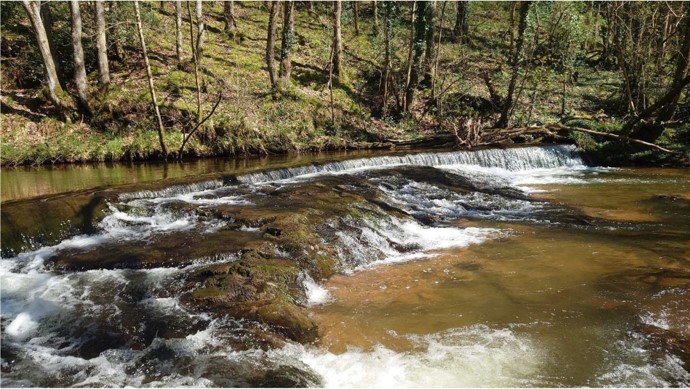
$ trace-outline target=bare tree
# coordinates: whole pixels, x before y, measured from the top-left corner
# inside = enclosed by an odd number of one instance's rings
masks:
[[[55,45],[55,41],[53,38],[55,35],[53,31],[53,21],[51,9],[51,1],[42,0],[40,3],[40,15],[44,26],[53,60],[60,85],[65,89],[65,82],[57,55],[58,51]]]
[[[74,72],[74,79],[77,90],[77,94],[80,107],[86,114],[91,112],[87,94],[87,89],[86,72],[84,62],[84,56],[82,44],[82,26],[79,2],[76,0],[70,0],[70,6],[72,25],[71,32],[73,52]]]
[[[332,58],[332,69],[339,81],[342,81],[343,76],[342,63],[342,45],[341,22],[342,4],[341,0],[337,0],[333,2],[333,36],[332,47],[333,51]]]
[[[374,35],[378,35],[379,21],[377,0],[373,0],[373,11],[372,9],[373,17],[373,31]]]
[[[103,1],[95,1],[96,19],[96,42],[98,57],[98,64],[99,84],[102,88],[106,88],[110,82],[110,76],[107,52],[106,29],[104,5]]]
[[[355,31],[355,35],[359,35],[360,34],[359,25],[359,15],[358,17],[359,12],[358,1],[356,0],[352,2],[354,27]]]
[[[669,89],[671,90],[681,84],[683,79],[686,75],[690,59],[690,4],[685,3],[685,11],[682,20],[681,34],[682,38],[679,42],[679,47],[676,56],[676,63],[673,78]],[[658,118],[659,121],[667,121],[672,119],[677,109],[680,93],[674,95],[670,103],[660,111]]]
[[[468,22],[469,8],[469,4],[467,0],[462,0],[457,2],[457,10],[456,17],[455,26],[452,32],[452,41],[456,43],[460,42],[464,43],[468,42],[468,37],[469,29]]]
[[[284,88],[289,84],[291,72],[291,51],[295,41],[294,24],[294,17],[293,13],[294,5],[294,1],[290,0],[285,0],[283,10],[283,29],[281,47],[279,78],[280,78],[279,87]]]
[[[176,0],[175,4],[176,40],[176,53],[178,65],[178,69],[182,67],[183,60],[182,55],[182,9],[181,0]],[[194,50],[194,47],[191,48]]]
[[[430,0],[427,9],[427,14],[428,22],[426,30],[426,36],[424,60],[424,77],[422,83],[425,87],[429,87],[433,84],[434,74],[434,69],[433,62],[434,64],[435,42],[436,28],[435,24],[436,14],[436,0]]]
[[[382,86],[383,91],[381,112],[384,117],[387,113],[387,105],[389,94],[389,89],[391,74],[391,46],[390,42],[391,38],[391,9],[392,5],[390,1],[385,1],[383,5],[384,9],[384,27],[383,25],[384,33],[384,62],[382,78]]]
[[[201,122],[201,86],[199,70],[199,59],[196,52],[195,48],[194,29],[194,25],[192,22],[192,13],[190,3],[191,2],[187,2],[187,6],[188,16],[190,21],[189,25],[190,39],[190,43],[194,68],[195,83],[196,89],[197,111],[197,122]],[[184,132],[183,137],[184,139]]]
[[[520,58],[524,41],[524,35],[527,25],[527,18],[529,11],[530,1],[523,1],[520,6],[519,17],[518,34],[514,52],[513,52],[511,64],[512,65],[511,76],[506,96],[504,100],[500,117],[495,126],[499,128],[507,127],[509,123],[511,109],[512,111],[515,87],[520,67]]]
[[[418,86],[422,57],[425,51],[426,31],[429,24],[429,13],[428,9],[429,5],[428,1],[416,1],[416,19],[414,25],[415,31],[413,37],[413,53],[410,70],[410,75],[406,90],[405,103],[404,111],[408,112],[412,109],[415,92]]]
[[[275,54],[275,45],[277,30],[277,22],[279,6],[277,1],[270,1],[268,30],[267,35],[267,43],[265,57],[272,89],[276,91],[278,81],[274,62]]]
[[[161,150],[165,160],[167,158],[167,150],[164,138],[164,128],[157,101],[151,69],[147,52],[141,19],[139,4],[139,0],[135,0],[134,2],[136,22],[139,38],[147,74],[148,85],[157,122],[158,128],[159,141],[161,146]]]
[[[416,17],[417,3],[416,1],[412,3],[412,7],[410,17],[410,34],[408,51],[407,64],[406,76],[405,83],[405,92],[403,95],[403,110],[405,110],[407,106],[405,99],[407,98],[407,91],[409,87],[411,80],[412,69],[413,63],[413,59],[415,44],[415,23]]]
[[[205,26],[203,14],[203,0],[196,0],[196,21],[197,27],[196,52],[197,60],[201,61],[203,49],[205,34]]]
[[[45,74],[47,85],[47,93],[48,97],[61,114],[65,115],[65,111],[71,110],[71,104],[64,98],[65,93],[60,85],[53,56],[51,52],[48,38],[40,13],[40,1],[23,0],[22,3],[30,18],[36,37],[40,53],[43,61]]]
[[[236,20],[234,13],[234,0],[225,0],[224,3],[223,13],[224,17],[224,30],[230,37],[234,39],[235,37],[237,25]]]

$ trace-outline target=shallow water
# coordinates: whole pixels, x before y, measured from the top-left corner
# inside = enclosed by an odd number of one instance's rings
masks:
[[[68,237],[51,246],[28,246],[18,255],[2,258],[0,270],[2,293],[2,386],[318,386],[339,387],[578,386],[689,386],[690,376],[690,171],[679,169],[614,169],[585,166],[573,148],[555,147],[461,153],[437,153],[378,157],[307,166],[238,175],[233,183],[217,180],[156,190],[128,190],[111,199],[96,232]],[[244,321],[189,309],[179,297],[189,292],[188,275],[210,264],[234,262],[243,243],[263,237],[260,228],[249,224],[230,228],[226,220],[200,217],[216,209],[245,211],[270,207],[277,212],[298,211],[299,189],[353,194],[373,193],[396,212],[372,203],[352,204],[360,212],[326,220],[321,238],[337,252],[341,273],[323,281],[301,274],[308,312],[319,326],[319,342],[307,346],[288,341],[283,347],[247,347],[246,340],[256,336],[255,328]],[[309,206],[324,212],[327,206],[315,202]],[[290,258],[290,253],[277,250],[277,257]]]
[[[367,371],[362,377],[339,376],[339,385],[368,386],[371,379],[388,375],[387,385],[418,386],[522,386],[648,386],[687,385],[689,379],[687,354],[683,360],[665,349],[666,344],[650,326],[670,332],[684,342],[690,340],[690,199],[689,171],[662,169],[618,169],[579,175],[543,185],[538,177],[529,183],[535,197],[583,210],[588,215],[622,223],[617,227],[602,229],[562,228],[551,223],[526,225],[519,222],[456,221],[454,225],[497,228],[511,232],[502,238],[466,248],[434,251],[430,259],[386,266],[331,278],[325,285],[331,296],[331,302],[313,310],[321,328],[321,347]],[[518,178],[522,185],[529,180]]]

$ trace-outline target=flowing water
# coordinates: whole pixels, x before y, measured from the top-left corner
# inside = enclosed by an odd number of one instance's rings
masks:
[[[119,187],[3,204],[2,311],[2,386],[324,386],[328,387],[591,386],[690,386],[690,171],[679,169],[618,169],[588,166],[572,145],[463,152],[441,152],[378,156],[308,164],[291,163],[259,172],[223,172],[210,180],[149,187]],[[191,307],[184,298],[196,286],[189,276],[209,266],[239,261],[243,248],[274,233],[257,219],[295,213],[319,233],[299,250],[278,244],[272,255],[286,261],[300,261],[331,249],[339,272],[328,279],[313,279],[305,269],[299,277],[304,299],[297,301],[318,326],[318,340],[305,344],[288,341],[266,346],[252,321]],[[40,203],[64,205],[65,197],[86,203],[101,195],[100,215],[89,228],[72,223],[47,223],[50,212],[26,213]],[[51,235],[28,228],[22,218],[60,230]]]

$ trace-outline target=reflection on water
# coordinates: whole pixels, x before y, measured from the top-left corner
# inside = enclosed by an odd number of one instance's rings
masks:
[[[406,386],[440,386],[448,369],[459,369],[467,374],[450,386],[521,385],[621,385],[644,386],[687,385],[690,381],[688,366],[690,330],[690,211],[687,200],[690,190],[689,171],[641,169],[617,171],[583,177],[582,182],[562,184],[530,184],[544,200],[584,209],[592,216],[624,223],[625,228],[597,229],[563,228],[551,225],[526,225],[514,222],[458,221],[461,226],[490,227],[513,231],[504,238],[465,248],[438,250],[432,258],[333,277],[325,284],[333,299],[330,303],[311,309],[321,328],[321,346],[342,358],[369,358],[371,374],[379,368],[395,376],[395,365],[406,373],[389,383]],[[473,381],[466,358],[500,371],[493,377],[510,376],[510,381]],[[469,336],[438,342],[449,333],[480,331],[485,338],[478,343],[487,356],[464,343]],[[418,360],[432,374],[441,374],[441,380],[426,381],[414,376],[409,367],[404,367],[406,358]],[[387,352],[402,358],[390,366],[378,365]],[[339,385],[370,384],[340,376]],[[457,362],[449,363],[446,353],[455,350]],[[507,338],[494,339],[496,332],[507,331]],[[527,371],[510,371],[517,364]],[[419,337],[426,340],[420,350]],[[322,363],[326,353],[316,357]]]
[[[99,187],[141,183],[160,180],[213,174],[223,172],[235,174],[261,169],[268,169],[274,167],[281,167],[348,158],[364,157],[378,152],[363,150],[328,152],[292,155],[277,155],[269,157],[262,157],[227,159],[218,158],[166,163],[157,162],[76,164],[58,166],[1,168],[0,173],[1,190],[0,199],[6,201],[95,188]]]

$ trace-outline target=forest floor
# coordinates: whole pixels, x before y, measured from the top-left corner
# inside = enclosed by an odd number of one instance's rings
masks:
[[[481,74],[491,74],[493,84],[502,91],[508,83],[509,71],[506,64],[508,24],[507,7],[498,3],[485,3],[473,8],[469,44],[451,43],[448,39],[453,24],[455,4],[450,3],[443,19],[435,97],[431,98],[431,88],[420,91],[412,114],[395,117],[381,116],[378,88],[383,57],[381,34],[374,34],[371,3],[360,3],[359,35],[354,32],[352,10],[347,4],[343,12],[343,31],[346,80],[333,87],[333,111],[328,86],[328,68],[331,34],[329,14],[322,3],[317,14],[298,2],[295,20],[296,42],[293,52],[292,86],[279,96],[272,95],[264,60],[268,12],[262,2],[236,2],[237,34],[233,40],[223,30],[222,4],[208,1],[205,6],[207,28],[202,63],[202,116],[209,111],[217,94],[222,90],[223,100],[215,114],[188,144],[185,156],[199,157],[300,152],[331,149],[387,147],[387,140],[414,140],[437,134],[448,134],[452,123],[440,120],[439,109],[462,113],[469,109],[479,112],[492,111],[489,93]],[[17,81],[27,69],[20,67],[18,57],[4,54],[0,116],[0,161],[3,166],[72,162],[161,159],[142,57],[133,40],[120,61],[111,61],[112,82],[107,92],[97,91],[96,72],[91,72],[91,96],[95,97],[93,116],[66,123],[57,119],[37,87],[19,89]],[[611,108],[618,106],[620,80],[617,73],[582,64],[577,66],[578,76],[574,82],[569,75],[546,67],[535,67],[522,78],[512,122],[522,126],[569,121],[599,130],[617,131],[622,115]],[[183,19],[183,43],[185,64],[178,70],[175,52],[175,25],[173,5],[167,2],[161,11],[155,2],[144,7],[144,22],[155,86],[166,128],[165,137],[169,150],[179,149],[184,131],[192,127],[196,110],[195,78],[191,61],[188,18]],[[24,26],[2,25],[3,40],[35,48],[27,19]],[[394,26],[394,53],[405,53],[409,38],[409,24],[402,20]],[[571,140],[592,146],[591,138],[578,135]],[[401,72],[407,59],[398,55],[393,61]],[[118,3],[116,7],[126,7],[128,3]]]

